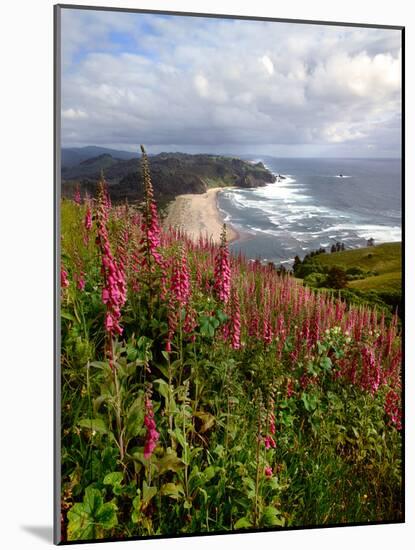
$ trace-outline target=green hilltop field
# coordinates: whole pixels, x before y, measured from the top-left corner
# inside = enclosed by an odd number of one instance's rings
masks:
[[[401,313],[402,305],[402,243],[386,243],[374,246],[330,253],[317,254],[306,260],[295,270],[296,276],[303,279],[305,284],[313,287],[326,288],[333,288],[328,282],[328,273],[334,268],[338,268],[344,272],[345,284],[334,288],[341,289],[341,295],[348,300],[383,305],[393,311],[397,309]]]
[[[390,291],[401,291],[402,285],[402,262],[401,260],[402,248],[400,241],[399,243],[387,243],[375,246],[332,253],[319,255],[317,260],[321,265],[329,267],[336,265],[341,267],[346,270],[352,267],[357,267],[367,273],[377,273],[357,280],[351,281],[347,284],[351,288],[365,290]]]

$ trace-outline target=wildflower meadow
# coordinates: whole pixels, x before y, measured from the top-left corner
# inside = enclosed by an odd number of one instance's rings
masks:
[[[143,148],[141,167],[137,166],[137,186],[145,186],[144,204],[113,204],[103,174],[94,197],[79,193],[61,202],[61,541],[158,536],[378,522],[402,521],[401,327],[397,315],[387,319],[375,309],[345,303],[331,293],[306,287],[292,275],[229,253],[225,225],[220,244],[203,235],[196,243],[175,227],[163,229],[154,197],[148,160]]]

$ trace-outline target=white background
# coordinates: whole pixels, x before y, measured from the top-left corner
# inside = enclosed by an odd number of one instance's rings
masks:
[[[1,59],[0,110],[1,161],[0,176],[0,423],[0,546],[8,550],[44,547],[51,544],[53,463],[52,434],[53,400],[52,376],[53,372],[53,131],[53,85],[52,0],[10,0],[2,2],[0,21],[0,51]],[[215,547],[233,549],[260,544],[265,549],[280,547],[316,549],[362,549],[366,547],[379,549],[410,548],[411,538],[415,540],[414,479],[414,330],[413,315],[414,249],[412,241],[414,193],[415,50],[415,21],[411,11],[412,2],[408,0],[312,0],[291,0],[283,2],[235,0],[184,0],[158,1],[96,0],[94,4],[123,7],[249,15],[367,23],[405,25],[407,42],[406,93],[407,122],[406,195],[407,225],[407,338],[406,383],[407,405],[407,524],[334,529],[137,542],[111,543],[118,548],[182,549]],[[84,544],[83,549],[99,547]]]

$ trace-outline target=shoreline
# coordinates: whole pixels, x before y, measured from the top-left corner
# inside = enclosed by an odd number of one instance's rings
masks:
[[[240,239],[240,234],[236,229],[224,221],[223,215],[218,206],[217,195],[224,187],[209,188],[204,194],[187,194],[179,195],[167,206],[167,214],[163,222],[164,227],[176,227],[184,230],[193,241],[197,241],[201,235],[207,236],[217,243],[220,242],[220,236],[224,222],[226,223],[227,233],[227,242],[230,243]]]

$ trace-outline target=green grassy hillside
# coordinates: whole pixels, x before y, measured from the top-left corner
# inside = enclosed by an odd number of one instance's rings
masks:
[[[402,286],[402,277],[401,272],[391,272],[376,276],[368,277],[361,280],[351,281],[349,284],[350,288],[362,290],[375,290],[381,292],[401,292]]]
[[[395,272],[401,270],[401,242],[397,243],[387,243],[371,247],[348,250],[322,255],[318,257],[318,262],[324,265],[330,266],[337,265],[345,269],[356,266],[368,271],[376,271],[380,274]]]
[[[402,313],[402,260],[401,256],[402,248],[401,243],[386,243],[377,246],[329,253],[318,253],[305,258],[294,265],[295,276],[302,279],[307,286],[324,290],[334,290],[341,293],[342,298],[352,303],[365,304],[385,308],[391,313],[397,311],[400,317]]]
[[[368,275],[362,274],[363,278],[351,281],[347,284],[351,289],[366,290],[372,290],[384,292],[396,291],[401,292],[402,280],[401,243],[386,243],[377,246],[319,255],[315,261],[324,266],[331,267],[335,265],[347,270],[351,268],[359,268]]]

